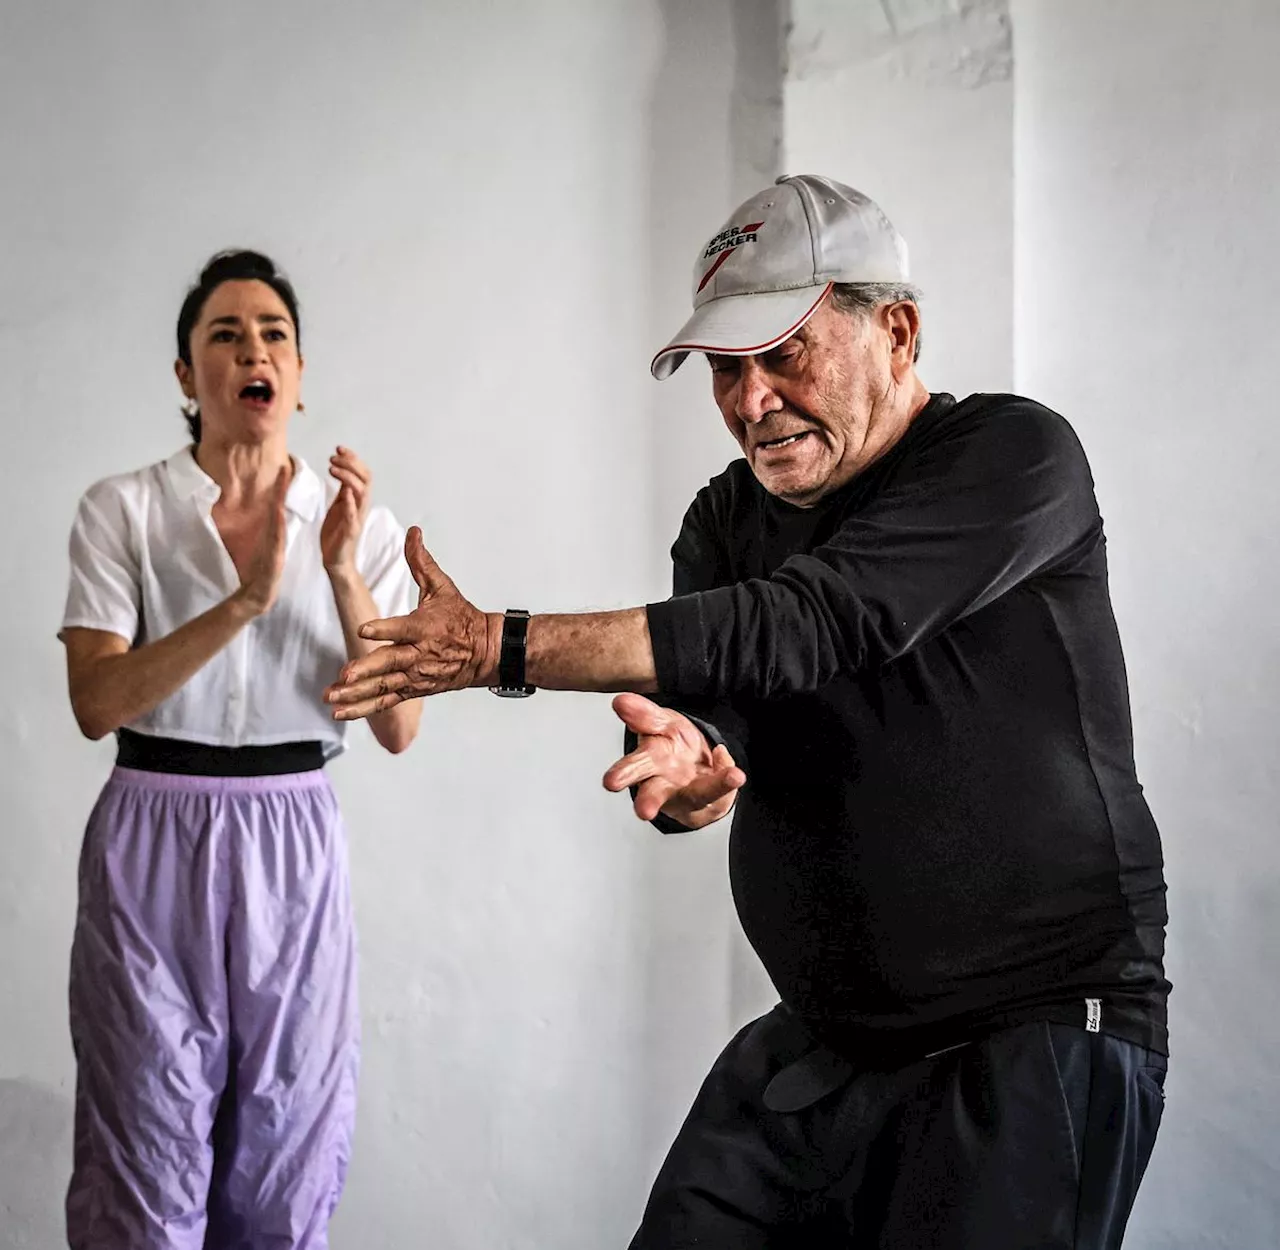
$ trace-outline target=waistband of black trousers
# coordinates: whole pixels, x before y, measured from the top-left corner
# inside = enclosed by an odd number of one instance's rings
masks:
[[[233,747],[203,744],[143,734],[122,727],[117,731],[118,743],[116,766],[145,771],[196,776],[233,777],[273,776],[312,771],[323,768],[325,762],[323,744],[319,741],[298,741],[276,744]]]
[[[1146,1002],[1141,995],[1129,1000],[1115,993],[1094,998],[1072,995],[1017,1007],[894,1033],[827,1020],[815,1020],[787,1004],[781,1004],[817,1043],[861,1068],[895,1070],[965,1045],[997,1031],[1039,1021],[1066,1025],[1113,1036],[1161,1055],[1168,1054],[1168,1033],[1162,1003]]]

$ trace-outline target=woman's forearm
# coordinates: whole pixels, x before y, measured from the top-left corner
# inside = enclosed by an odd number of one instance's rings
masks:
[[[383,644],[361,638],[358,632],[361,625],[381,615],[365,582],[356,569],[328,571],[342,628],[349,660],[361,658]],[[398,753],[406,749],[416,737],[422,712],[422,700],[411,700],[368,716],[370,727],[380,744],[391,753]]]
[[[114,654],[82,655],[79,646],[68,647],[69,681],[73,710],[82,732],[94,741],[145,715],[176,692],[233,639],[257,612],[239,592],[160,639]]]

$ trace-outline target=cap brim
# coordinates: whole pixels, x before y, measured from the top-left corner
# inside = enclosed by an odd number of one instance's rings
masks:
[[[831,282],[819,287],[806,287],[795,290],[726,296],[711,300],[698,309],[677,334],[651,361],[651,374],[660,381],[672,375],[690,352],[707,352],[725,355],[752,355],[770,350],[797,332],[815,312],[831,288]]]

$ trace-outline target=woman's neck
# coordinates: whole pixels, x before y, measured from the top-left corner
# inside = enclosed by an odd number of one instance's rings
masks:
[[[222,505],[242,506],[250,504],[269,493],[282,468],[292,477],[294,466],[284,439],[247,443],[225,443],[203,439],[194,449],[196,460],[201,469],[222,488]]]

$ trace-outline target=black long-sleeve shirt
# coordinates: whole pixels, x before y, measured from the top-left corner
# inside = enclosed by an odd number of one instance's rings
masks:
[[[661,698],[717,727],[749,777],[735,807],[730,844],[731,882],[743,927],[785,1002],[830,1044],[878,1059],[928,1053],[992,1026],[1045,1018],[1086,1025],[1098,1000],[1102,1029],[1156,1050],[1166,1050],[1165,893],[1159,836],[1135,774],[1126,675],[1108,590],[1103,530],[1086,456],[1066,421],[1038,404],[1012,395],[933,396],[889,453],[810,510],[770,497],[740,459],[697,494],[673,548],[675,597],[647,608]]]

